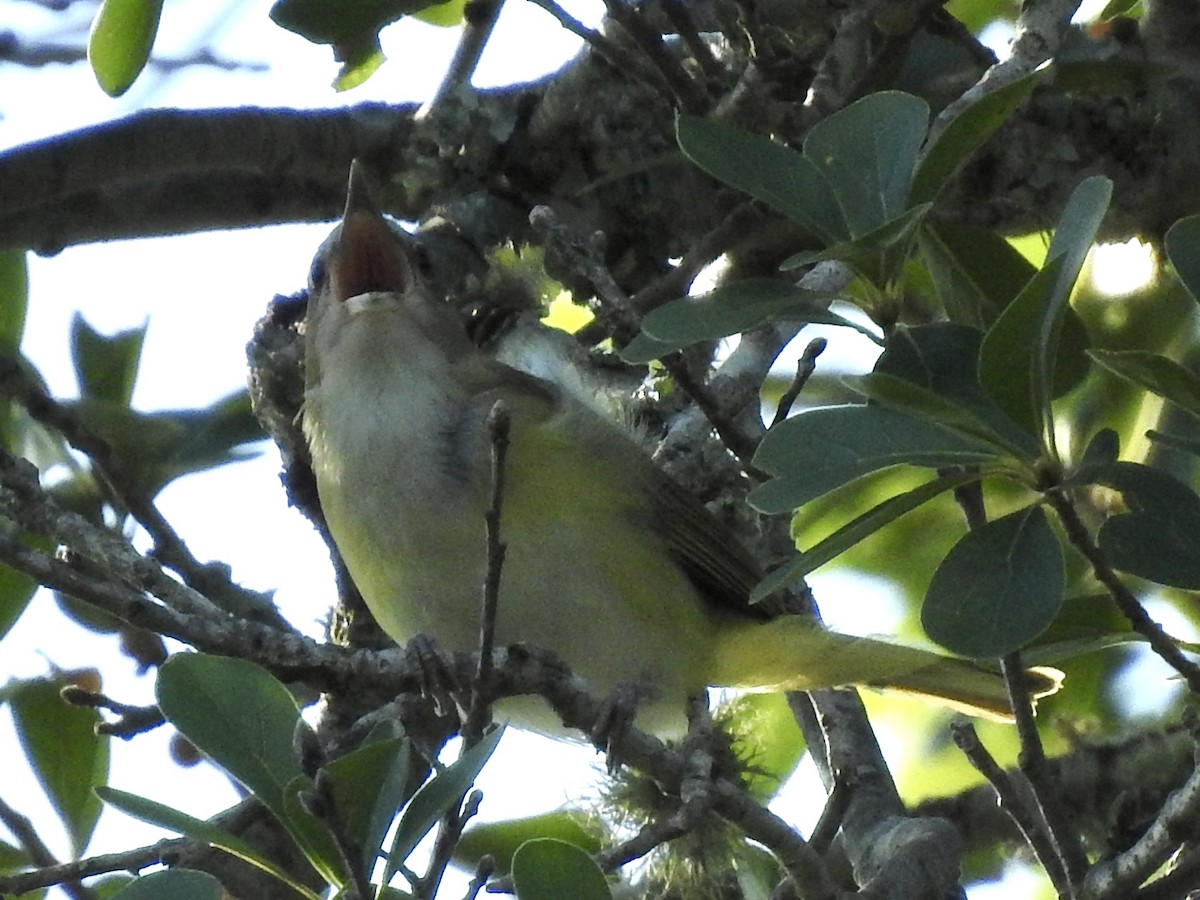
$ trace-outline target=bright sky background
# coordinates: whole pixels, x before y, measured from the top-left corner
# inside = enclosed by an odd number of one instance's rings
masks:
[[[75,247],[47,260],[30,256],[31,302],[24,350],[60,397],[76,393],[68,348],[69,322],[76,310],[105,334],[150,322],[134,404],[142,410],[203,405],[245,384],[245,344],[271,296],[301,288],[313,251],[330,228],[326,223]],[[267,0],[228,0],[221,7],[205,0],[172,0],[167,6],[155,54],[172,57],[195,50],[197,33],[222,57],[272,65],[263,75],[191,69],[165,77],[150,69],[125,97],[114,101],[99,91],[86,65],[2,70],[0,149],[40,139],[153,106],[208,107],[243,105],[304,107],[424,99],[432,92],[454,47],[456,32],[405,22],[383,33],[388,62],[364,87],[340,96],[328,87],[337,70],[328,48],[312,46],[269,22]],[[334,594],[325,551],[302,516],[286,508],[273,447],[265,447],[261,458],[176,482],[159,496],[159,508],[183,535],[198,558],[229,562],[235,578],[253,589],[273,590],[287,618],[316,637]],[[50,597],[43,592],[4,642],[0,660],[0,679],[44,675],[50,667],[99,666],[106,675],[105,692],[126,703],[152,703],[152,677],[136,678],[131,660],[117,654],[112,639],[90,634],[59,615]],[[549,759],[588,780],[596,757],[590,751],[511,732],[498,753],[516,767],[491,768],[484,774],[485,813],[523,814],[548,809],[579,793],[580,781],[548,775],[540,760]],[[112,784],[206,816],[236,801],[228,780],[207,766],[182,771],[165,761],[166,728],[127,744],[115,743]],[[574,53],[578,42],[532,4],[511,0],[478,70],[476,84],[489,85],[524,80],[554,69]],[[22,776],[23,756],[13,741],[7,710],[0,710],[0,767],[5,773],[3,798],[39,823],[64,859],[67,844],[33,778]],[[27,37],[56,38],[70,14],[54,14],[33,4],[0,0],[6,26]],[[161,833],[106,810],[89,853],[113,852],[156,840]],[[867,591],[861,582],[853,586],[854,606],[842,612],[846,631],[865,621],[870,632],[887,630],[887,586]],[[598,0],[566,0],[563,5],[586,22],[595,22],[603,6]],[[808,828],[820,810],[809,800],[799,820]],[[794,813],[804,788],[797,785],[783,801]],[[831,596],[851,587],[831,581]],[[539,752],[536,769],[527,757]]]

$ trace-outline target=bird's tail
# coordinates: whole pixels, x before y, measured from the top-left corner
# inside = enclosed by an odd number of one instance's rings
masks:
[[[845,685],[866,685],[925,695],[964,713],[1012,722],[1012,713],[1004,681],[996,670],[969,660],[945,656],[928,650],[827,631],[812,621],[798,616],[786,616],[767,622],[741,622],[724,627],[718,640],[711,685],[754,691],[810,690]],[[1063,674],[1054,669],[1036,668],[1026,671],[1030,696],[1037,698],[1054,693],[1061,685]]]

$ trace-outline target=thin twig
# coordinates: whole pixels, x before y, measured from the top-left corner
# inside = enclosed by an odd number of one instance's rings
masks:
[[[610,18],[617,22],[633,41],[669,88],[676,102],[688,111],[696,113],[703,111],[707,103],[706,93],[702,87],[697,85],[678,60],[669,53],[658,31],[649,27],[641,10],[634,8],[623,0],[604,0]]]
[[[622,327],[632,333],[638,330],[640,318],[631,299],[620,286],[603,260],[602,235],[594,235],[590,241],[583,241],[569,234],[552,209],[541,205],[530,213],[530,223],[546,242],[552,242],[563,256],[571,261],[578,272],[591,283],[609,315]],[[662,359],[663,366],[701,411],[727,448],[738,458],[747,472],[760,475],[749,462],[757,445],[754,438],[742,433],[734,419],[728,415],[707,386],[696,380],[674,356],[669,355]]]
[[[486,569],[482,595],[478,652],[478,665],[474,680],[470,704],[462,730],[463,739],[469,747],[479,742],[490,717],[493,687],[492,655],[498,611],[498,597],[507,545],[501,538],[500,527],[504,493],[506,465],[511,419],[505,403],[501,400],[495,403],[488,415],[487,424],[492,451],[491,458],[491,495],[489,507],[485,515],[486,549]]]
[[[417,897],[432,899],[436,896],[446,869],[449,865],[456,847],[468,822],[477,814],[482,798],[482,793],[477,790],[471,790],[460,804],[453,805],[442,818],[431,855],[431,859],[426,875],[414,886]]]
[[[938,116],[931,129],[929,141],[933,143],[956,117],[985,94],[1011,83],[1032,72],[1055,53],[1069,28],[1072,17],[1080,5],[1080,0],[1041,0],[1022,4],[1015,28],[1009,55],[1006,59],[990,67],[976,84],[947,106]]]
[[[728,250],[735,241],[744,237],[747,230],[765,219],[763,211],[751,200],[737,205],[715,226],[697,241],[671,270],[648,284],[630,297],[630,305],[636,311],[643,314],[667,301],[676,299],[684,295],[695,278],[701,271]]]
[[[153,543],[152,555],[176,571],[187,585],[211,598],[236,596],[243,606],[266,610],[261,597],[247,592],[224,575],[220,567],[206,566],[193,556],[183,540],[157,509],[152,499],[139,488],[109,444],[86,425],[74,411],[51,398],[33,378],[28,375],[16,358],[0,354],[0,392],[21,405],[35,420],[64,437],[71,446],[88,456],[97,481],[108,493],[116,506],[127,511],[150,536]],[[276,610],[271,620],[289,628]]]
[[[100,693],[91,692],[70,684],[60,692],[65,702],[77,706],[108,710],[121,717],[115,722],[101,722],[96,725],[95,733],[126,738],[149,731],[165,723],[166,719],[157,705],[143,706],[135,706],[122,703]]]
[[[553,16],[565,28],[585,41],[591,49],[612,66],[617,72],[626,73],[644,83],[663,95],[670,102],[675,98],[659,72],[646,64],[642,57],[615,41],[592,29],[588,28],[568,13],[554,0],[529,0]]]
[[[1018,651],[1000,657],[1001,671],[1012,706],[1019,742],[1018,767],[1030,785],[1028,803],[1042,823],[1045,836],[1059,865],[1055,868],[1046,867],[1060,897],[1073,898],[1089,864],[1080,839],[1061,800],[1061,793],[1050,769],[1034,719],[1034,710],[1028,689],[1026,673]],[[1061,873],[1062,881],[1054,880],[1054,875]]]
[[[1183,837],[1195,834],[1195,824],[1200,816],[1200,750],[1195,756],[1195,766],[1187,781],[1168,797],[1150,826],[1132,846],[1112,859],[1094,865],[1085,878],[1080,895],[1085,900],[1102,900],[1129,896],[1132,891],[1161,867],[1178,848]]]
[[[1006,771],[1001,768],[979,739],[974,726],[967,722],[955,722],[950,726],[953,739],[960,750],[994,789],[999,805],[1019,831],[1046,871],[1051,881],[1056,887],[1065,883],[1066,879],[1061,860],[1040,823],[1032,817],[1022,795]]]
[[[772,427],[787,418],[796,400],[814,373],[817,359],[826,348],[827,342],[826,338],[818,337],[809,342],[799,359],[797,365],[796,373],[791,383],[781,396],[772,423]]]
[[[175,838],[160,841],[154,844],[122,852],[94,856],[70,862],[44,866],[36,869],[11,875],[0,876],[0,895],[10,895],[19,896],[38,889],[76,882],[88,877],[116,872],[134,872],[157,862],[172,851],[190,844],[189,839]]]
[[[419,120],[435,113],[449,97],[468,86],[486,44],[494,29],[505,0],[468,0],[463,11],[464,23],[455,52],[444,77],[433,97],[417,112],[415,118]]]
[[[662,8],[668,19],[690,51],[706,77],[716,82],[724,74],[721,66],[708,44],[700,34],[688,5],[680,0],[662,0]]]
[[[1134,631],[1146,639],[1151,649],[1183,676],[1192,692],[1200,694],[1200,667],[1185,656],[1177,644],[1149,614],[1112,568],[1083,523],[1069,498],[1061,491],[1051,490],[1045,494],[1047,501],[1057,514],[1069,541],[1090,563],[1094,577],[1104,586],[1120,611],[1127,619]]]
[[[60,865],[38,834],[29,819],[15,810],[4,801],[0,799],[0,819],[13,835],[34,864],[40,867],[42,872],[48,869],[58,869]],[[98,900],[98,894],[86,887],[75,877],[51,883],[60,886],[73,900]]]

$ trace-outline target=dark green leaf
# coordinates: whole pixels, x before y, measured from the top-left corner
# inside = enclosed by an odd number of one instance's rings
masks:
[[[1057,458],[1051,421],[1050,400],[1055,394],[1059,341],[1070,295],[1112,195],[1112,182],[1099,175],[1084,180],[1071,195],[1051,242],[1045,266],[997,320],[985,338],[980,361],[980,379],[989,395],[1018,423],[1043,436],[1048,452]],[[1081,340],[1077,333],[1072,342]]]
[[[850,376],[842,379],[847,386],[866,398],[889,408],[906,413],[991,445],[999,455],[1008,455],[1032,463],[1037,457],[1036,447],[1031,446],[1027,435],[1011,427],[997,410],[992,418],[1001,427],[993,427],[983,411],[906,380],[884,372],[876,372],[863,376]]]
[[[1120,491],[1131,512],[1108,519],[1101,528],[1097,540],[1101,549],[1115,568],[1166,585],[1192,590],[1200,589],[1200,499],[1189,487],[1165,472],[1132,462],[1117,462],[1094,474],[1094,481]]]
[[[1049,263],[1037,273],[1020,295],[1007,307],[985,335],[979,354],[979,380],[985,392],[1005,414],[1025,430],[1044,440],[1049,418],[1049,395],[1038,377],[1040,356],[1037,347],[1041,327],[1062,263],[1061,258]]]
[[[867,235],[901,216],[908,207],[910,188],[918,154],[927,131],[929,112],[928,105],[921,99],[901,92],[889,91],[869,95],[823,120],[811,129],[804,142],[804,155],[824,177],[835,194],[852,238]]]
[[[37,590],[38,585],[36,581],[27,575],[0,562],[0,640],[9,631],[24,611]]]
[[[447,810],[459,803],[494,751],[505,730],[503,726],[492,729],[477,745],[465,750],[453,764],[436,774],[418,790],[404,811],[388,854],[383,881],[387,883],[405,862],[416,846]]]
[[[801,413],[771,428],[764,437],[754,458],[755,465],[778,478],[783,484],[768,483],[752,492],[749,499],[756,508],[763,509],[768,499],[771,506],[798,497],[796,506],[867,473],[902,464],[934,468],[986,464],[1003,455],[995,447],[900,412],[876,406],[843,406],[817,409]]]
[[[221,883],[214,877],[204,872],[182,869],[165,870],[140,877],[113,895],[113,900],[162,900],[166,898],[173,900],[220,900],[224,895]]]
[[[486,854],[494,857],[497,875],[506,875],[511,872],[513,856],[521,845],[532,839],[549,838],[569,843],[589,853],[596,853],[602,848],[603,842],[593,819],[578,810],[562,809],[530,817],[471,825],[455,848],[455,861],[472,871],[481,857]]]
[[[1178,220],[1167,230],[1164,243],[1167,253],[1182,283],[1195,300],[1200,301],[1200,215],[1194,215]]]
[[[798,153],[767,138],[694,116],[679,115],[676,125],[678,142],[685,155],[696,165],[714,177],[764,202],[786,217],[806,227],[827,244],[837,243],[849,237],[836,197],[828,184],[811,162]]]
[[[840,260],[873,284],[880,286],[891,284],[897,278],[910,250],[918,228],[931,207],[930,203],[909,208],[899,216],[871,232],[855,239],[837,244],[821,251],[804,252],[791,256],[781,264],[780,269],[785,271],[827,260]]]
[[[1092,484],[1099,475],[1118,460],[1120,443],[1118,434],[1113,429],[1102,429],[1093,436],[1085,448],[1075,469],[1063,483],[1067,486],[1082,486]]]
[[[66,681],[40,678],[7,683],[1,698],[9,704],[20,743],[39,782],[66,826],[77,856],[88,843],[100,812],[100,804],[92,790],[107,781],[109,762],[109,738],[95,734],[95,726],[101,721],[97,710],[68,705],[59,694]]]
[[[309,900],[320,900],[316,894],[293,879],[288,873],[265,857],[244,840],[207,821],[201,820],[161,803],[113,788],[101,787],[95,792],[105,803],[137,819],[207,843],[251,864],[275,877]]]
[[[960,112],[925,151],[914,178],[910,203],[932,202],[962,164],[982,146],[991,136],[1015,111],[1043,78],[1045,73],[1036,71],[985,94]]]
[[[316,794],[312,780],[305,776],[297,776],[283,788],[283,813],[278,815],[287,830],[312,866],[328,884],[340,887],[349,883],[353,875],[346,869],[347,860],[335,842],[327,823],[311,814],[304,800]]]
[[[146,325],[107,336],[102,335],[92,329],[77,312],[72,318],[71,333],[72,360],[82,397],[125,407],[130,403],[139,367],[146,329]]]
[[[133,83],[148,62],[160,21],[163,0],[103,0],[94,19],[88,43],[88,58],[99,85],[111,97],[123,95]]]
[[[339,45],[359,40],[366,36],[375,37],[383,27],[408,15],[412,15],[436,4],[438,0],[277,0],[271,8],[269,16],[278,26],[297,34],[314,43]]]
[[[1012,245],[995,233],[986,229],[962,225],[932,224],[927,222],[922,232],[921,245],[923,254],[947,313],[957,309],[964,318],[950,317],[965,324],[985,327],[991,324],[1005,307],[1023,290],[1037,271]],[[982,320],[977,322],[968,317],[976,307]]]
[[[0,840],[0,872],[10,872],[33,865],[29,854],[23,849]]]
[[[810,573],[885,526],[944,492],[979,479],[979,473],[961,471],[939,477],[908,492],[888,499],[838,529],[814,547],[801,552],[799,560],[787,566],[788,576],[786,584]],[[751,603],[765,598],[784,584],[775,585],[765,590],[766,584],[757,586],[751,593]]]
[[[699,297],[683,298],[667,303],[648,314],[643,321],[643,330],[652,338],[676,347],[739,333],[767,322],[781,319],[851,327],[861,331],[866,330],[827,309],[827,303],[832,297],[800,289],[791,284],[774,279],[759,278],[740,281],[721,286]]]
[[[561,900],[568,897],[574,900],[611,900],[612,896],[602,871],[588,853],[571,844],[553,839],[544,838],[528,841],[519,848],[513,858],[513,880],[518,900]]]
[[[303,775],[292,745],[300,710],[286,687],[261,667],[244,660],[193,653],[182,653],[173,656],[160,668],[155,692],[162,712],[180,732],[261,799],[265,805],[285,822],[284,790],[293,779]]]
[[[620,358],[630,364],[644,364],[661,358],[680,349],[675,343],[660,341],[652,338],[644,332],[639,332],[619,353]]]
[[[332,779],[334,800],[344,832],[363,850],[363,875],[370,876],[376,857],[382,852],[382,843],[389,825],[403,803],[410,762],[410,745],[403,737],[369,743],[344,756],[329,763],[325,768]]]
[[[1065,579],[1062,550],[1040,506],[1033,506],[997,519],[969,532],[956,544],[934,573],[922,606],[921,621],[928,636],[956,654],[972,657],[998,657],[1020,648],[1041,634],[1052,622],[1063,604]]]
[[[1200,441],[1181,436],[1152,429],[1146,432],[1146,437],[1157,444],[1195,456],[1200,457]]]
[[[12,250],[0,252],[0,353],[18,354],[23,335],[28,304],[28,275],[25,251]]]
[[[1200,378],[1175,361],[1159,355],[1142,351],[1122,351],[1095,350],[1088,353],[1093,360],[1116,375],[1153,392],[1171,401],[1193,415],[1200,417]]]

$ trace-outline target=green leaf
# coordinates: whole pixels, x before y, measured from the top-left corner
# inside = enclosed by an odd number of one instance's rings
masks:
[[[862,376],[849,376],[841,379],[846,386],[870,400],[894,410],[906,413],[991,445],[998,455],[1008,455],[1030,463],[1037,459],[1036,448],[1031,448],[1023,433],[1018,432],[1014,441],[1011,428],[995,428],[980,414],[966,405],[947,398],[941,394],[884,372],[877,372]]]
[[[1100,22],[1106,22],[1118,16],[1123,15],[1129,12],[1138,4],[1139,0],[1110,0],[1097,17]]]
[[[1194,215],[1176,221],[1167,231],[1164,242],[1167,253],[1182,283],[1194,300],[1200,301],[1200,215]]]
[[[1101,366],[1125,380],[1145,388],[1171,401],[1193,415],[1200,418],[1200,378],[1177,362],[1159,355],[1143,351],[1123,351],[1095,350],[1087,354]]]
[[[530,840],[546,838],[563,841],[590,853],[598,853],[604,844],[592,818],[576,809],[561,809],[529,817],[476,824],[466,830],[455,849],[454,858],[459,865],[471,871],[485,854],[494,857],[497,875],[511,874],[513,856],[521,846]]]
[[[1076,467],[1063,482],[1064,486],[1077,487],[1093,484],[1096,477],[1102,476],[1104,471],[1118,460],[1120,445],[1119,436],[1114,430],[1105,428],[1099,431],[1094,435],[1085,448]]]
[[[417,791],[403,813],[388,854],[383,880],[386,884],[405,862],[416,846],[447,810],[459,803],[494,751],[505,730],[501,725],[485,735],[478,744],[463,751],[454,763],[436,774]]]
[[[453,27],[462,23],[463,15],[467,0],[447,0],[426,7],[415,14],[415,18],[439,27]]]
[[[867,234],[849,241],[839,243],[821,251],[806,251],[791,256],[780,265],[780,269],[786,271],[827,260],[841,260],[859,275],[875,285],[884,286],[895,281],[909,256],[913,241],[931,205],[921,204],[905,211],[901,215]]]
[[[1186,485],[1169,474],[1138,463],[1116,462],[1093,475],[1095,482],[1119,490],[1131,512],[1107,519],[1097,537],[1097,543],[1115,568],[1166,585],[1192,590],[1200,589],[1200,498]]]
[[[992,521],[966,534],[952,549],[934,573],[922,606],[921,622],[929,637],[953,652],[970,657],[999,657],[1022,647],[1043,632],[1055,618],[1064,600],[1065,578],[1062,550],[1041,506],[1032,506]]]
[[[410,745],[406,739],[398,737],[369,743],[329,763],[325,768],[332,779],[334,800],[344,831],[363,850],[362,873],[369,878],[376,858],[382,853],[382,843],[391,822],[403,803],[410,765]]]
[[[867,235],[901,216],[908,207],[910,188],[918,154],[928,127],[929,109],[924,100],[902,92],[888,91],[866,96],[815,125],[804,140],[804,155],[826,179],[836,197],[852,238]]]
[[[309,900],[321,900],[316,894],[292,878],[287,872],[265,857],[241,838],[208,821],[201,820],[153,800],[109,787],[100,787],[95,793],[107,804],[137,819],[201,841],[231,854],[272,875]]]
[[[282,821],[288,821],[283,799],[286,786],[303,773],[293,749],[293,735],[299,719],[299,709],[287,688],[260,666],[244,660],[194,653],[174,654],[159,670],[155,696],[164,715],[187,738],[262,800]]]
[[[801,553],[798,559],[786,565],[787,579],[770,576],[752,591],[750,599],[752,603],[760,601],[785,585],[810,573],[895,520],[948,490],[979,480],[979,472],[959,472],[941,476],[910,491],[890,498],[847,523],[818,544]]]
[[[874,366],[873,376],[894,376],[922,390],[919,395],[910,391],[902,396],[886,383],[871,388],[879,401],[1005,447],[1015,457],[1032,461],[1039,453],[1039,442],[1035,435],[1020,428],[986,395],[978,377],[978,362],[983,336],[977,329],[948,322],[897,328]]]
[[[386,59],[377,40],[369,40],[359,44],[347,44],[339,46],[337,55],[342,64],[332,84],[333,88],[339,93],[351,90],[363,84],[382,66]]]
[[[404,17],[437,5],[437,0],[276,0],[268,14],[274,23],[315,43],[338,45],[361,40],[365,35],[374,38],[383,27]]]
[[[600,868],[586,852],[566,842],[545,838],[528,841],[519,848],[514,856],[512,874],[518,900],[559,900],[569,897],[573,900],[612,900],[611,892]]]
[[[139,366],[147,325],[106,336],[102,335],[90,327],[79,313],[72,317],[71,332],[71,345],[72,357],[81,396],[127,408],[131,400]]]
[[[1038,272],[1016,299],[1007,307],[985,335],[979,354],[979,380],[985,392],[1007,416],[1024,429],[1044,440],[1049,416],[1049,395],[1037,377],[1039,356],[1036,341],[1062,261],[1054,260]]]
[[[1045,76],[1043,72],[1035,71],[997,89],[988,92],[960,112],[946,127],[932,144],[926,147],[914,178],[910,202],[915,204],[933,201],[963,163],[975,153],[1016,110]]]
[[[1170,433],[1151,429],[1146,432],[1146,436],[1149,440],[1166,447],[1200,457],[1200,441]]]
[[[767,204],[786,217],[806,227],[827,244],[837,243],[849,237],[837,198],[816,167],[802,155],[765,137],[690,115],[679,115],[676,124],[677,140],[684,154],[696,165],[717,179]]]
[[[36,678],[9,682],[0,694],[0,698],[9,704],[18,738],[36,776],[66,827],[74,852],[78,857],[90,839],[100,812],[100,804],[92,790],[107,780],[110,754],[109,739],[94,732],[101,718],[95,709],[67,705],[59,693],[67,681],[59,679]]]
[[[262,439],[263,431],[251,409],[247,391],[241,390],[205,408],[142,413],[128,407],[124,402],[97,398],[86,398],[67,405],[95,432],[103,437],[128,467],[141,491],[152,497],[174,478],[248,458],[257,451],[239,445]]]
[[[789,418],[767,431],[753,460],[756,466],[778,477],[777,482],[769,482],[752,491],[748,499],[754,507],[764,512],[789,510],[865,474],[900,464],[933,468],[987,464],[1003,455],[993,446],[900,412],[877,406],[842,406],[814,409]]]
[[[163,0],[103,0],[95,16],[88,42],[88,59],[99,85],[109,96],[116,97],[125,93],[147,64],[153,47],[161,15]]]
[[[28,274],[26,252],[11,250],[0,252],[0,353],[17,355],[23,336],[28,304]]]
[[[988,326],[1031,279],[1036,271],[1007,241],[987,229],[940,225],[926,222],[918,235],[918,244],[922,259],[931,278],[938,298],[951,322],[981,328]]]
[[[169,869],[140,877],[113,895],[113,900],[161,900],[166,897],[172,900],[220,900],[224,895],[221,883],[215,877],[203,872],[184,869]]]
[[[698,297],[681,298],[667,303],[650,312],[642,322],[643,330],[652,338],[676,348],[700,341],[713,340],[748,330],[769,321],[786,320],[850,327],[878,340],[871,332],[828,310],[826,305],[832,296],[798,288],[792,284],[775,279],[755,278],[723,285]]]
[[[0,640],[4,637],[24,612],[39,586],[33,578],[0,562]],[[52,554],[55,547],[37,539],[26,539],[25,542],[35,546],[41,545],[39,549]]]
[[[676,344],[652,338],[644,332],[639,332],[625,347],[620,350],[619,356],[625,362],[636,365],[645,364],[668,355],[680,349]]]
[[[1112,184],[1106,177],[1094,176],[1083,181],[1070,196],[1048,250],[1046,265],[996,321],[985,338],[980,361],[980,379],[989,395],[1018,423],[1041,435],[1051,456],[1057,458],[1050,405],[1054,392],[1059,340],[1071,293],[1111,198]]]

